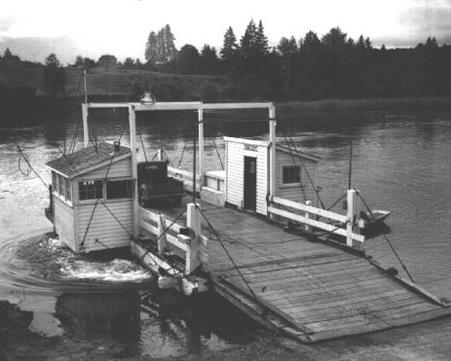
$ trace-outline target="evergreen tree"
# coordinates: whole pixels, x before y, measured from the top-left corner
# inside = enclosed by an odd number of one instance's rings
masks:
[[[301,49],[315,49],[320,47],[321,45],[321,43],[316,33],[312,31],[308,31],[305,36],[302,44]]]
[[[290,39],[289,39],[285,37],[282,37],[277,47],[277,49],[282,56],[283,57],[292,57],[298,52],[298,48],[296,40],[292,35]]]
[[[365,41],[363,35],[360,35],[357,43],[357,47],[361,48],[365,48]]]
[[[167,24],[164,28],[163,34],[164,34],[163,40],[164,46],[164,53],[163,55],[166,62],[168,62],[174,59],[177,53],[177,50],[174,43],[175,39],[174,35],[173,34],[169,25]]]
[[[220,52],[221,56],[224,61],[228,61],[232,59],[235,55],[238,48],[237,41],[236,37],[233,30],[231,26],[227,29],[227,30],[224,36],[223,46]]]
[[[437,42],[435,37],[428,37],[425,44],[425,47],[430,48],[437,48]]]
[[[261,55],[266,55],[268,52],[268,40],[264,33],[264,28],[261,20],[260,20],[256,31],[255,38],[255,42],[256,52]]]
[[[240,47],[242,56],[246,58],[255,55],[256,51],[257,29],[253,19],[251,19],[251,20],[247,26],[247,27],[243,36],[240,41]]]
[[[170,25],[166,25],[157,32],[151,31],[148,37],[145,50],[145,58],[149,65],[164,64],[174,60],[177,53],[177,50],[174,43],[175,38],[171,31]]]
[[[13,57],[13,55],[9,49],[10,48],[6,48],[4,52],[3,57],[6,60],[11,60]]]
[[[148,37],[147,44],[146,42],[145,57],[146,61],[154,65],[158,58],[158,57],[157,37],[154,31],[151,31]]]
[[[20,57],[16,55],[13,55],[9,48],[6,48],[4,52],[3,57],[5,60],[9,60],[20,61]]]
[[[326,47],[333,48],[337,48],[342,47],[346,44],[346,40],[347,34],[342,32],[340,28],[339,27],[335,27],[330,30],[327,34],[322,37],[322,44]]]

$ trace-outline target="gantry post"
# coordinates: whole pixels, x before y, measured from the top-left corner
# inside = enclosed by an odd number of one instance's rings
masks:
[[[83,103],[82,106],[82,118],[83,124],[84,144],[85,149],[89,144],[89,137],[88,118],[88,105],[87,103]]]
[[[271,104],[269,108],[269,134],[270,150],[269,155],[270,159],[269,164],[270,168],[269,177],[270,177],[269,182],[269,192],[270,198],[275,195],[276,191],[276,123],[277,125],[276,116],[276,112],[274,104]]]
[[[199,174],[200,178],[199,183],[199,190],[200,192],[203,185],[204,177],[204,128],[203,113],[203,109],[199,107],[198,112],[198,128],[199,146],[198,144],[199,150]],[[195,174],[192,176],[196,176]]]
[[[137,159],[136,136],[136,119],[135,108],[133,105],[129,105],[129,118],[130,140],[130,146],[132,158],[132,176],[134,184],[133,191],[133,237],[134,239],[138,238],[139,234],[138,206],[138,194]]]

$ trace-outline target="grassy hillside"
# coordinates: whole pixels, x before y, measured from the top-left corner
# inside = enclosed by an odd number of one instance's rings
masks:
[[[146,70],[96,67],[89,70],[87,76],[88,94],[94,96],[113,96],[136,101],[144,89],[151,89],[159,100],[186,100],[215,98],[223,93],[228,84],[227,79],[219,76],[197,75],[178,75],[157,73]],[[44,67],[38,64],[0,59],[0,85],[6,88],[23,88],[32,89],[36,95],[48,95],[43,85],[43,77]],[[68,67],[64,69],[66,81],[63,95],[67,97],[77,97],[83,95],[83,87],[80,68]]]

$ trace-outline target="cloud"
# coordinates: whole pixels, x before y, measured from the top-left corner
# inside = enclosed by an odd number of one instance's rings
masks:
[[[416,1],[414,6],[401,12],[399,16],[401,24],[405,26],[410,32],[412,36],[421,36],[424,38],[430,35],[435,36],[439,40],[448,39],[451,35],[451,1]]]

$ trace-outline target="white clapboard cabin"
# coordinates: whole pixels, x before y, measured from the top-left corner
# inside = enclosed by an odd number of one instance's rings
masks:
[[[271,173],[269,160],[270,154],[270,141],[241,138],[225,137],[226,156],[225,175],[225,202],[232,205],[267,216],[267,198],[269,194],[269,178]],[[276,150],[275,173],[275,195],[291,200],[301,202],[308,200],[316,203],[316,194],[313,186],[316,166],[320,158],[297,150],[282,144],[277,144]]]
[[[47,163],[51,170],[52,178],[52,206],[53,220],[56,231],[62,241],[68,245],[74,252],[88,252],[113,248],[129,246],[133,228],[133,198],[136,181],[132,176],[131,149],[122,146],[118,143],[112,144],[105,142],[97,144],[63,156]]]

